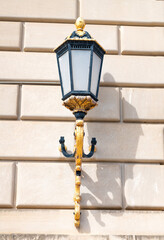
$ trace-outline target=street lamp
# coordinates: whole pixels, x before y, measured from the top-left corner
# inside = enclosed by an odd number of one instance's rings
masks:
[[[88,111],[93,108],[97,105],[98,97],[99,85],[104,53],[105,55],[105,50],[99,45],[95,39],[93,39],[87,31],[84,31],[85,23],[83,19],[80,16],[76,21],[75,25],[77,30],[72,33],[61,45],[54,50],[57,56],[58,68],[61,86],[62,94],[63,105],[73,112],[75,116],[76,120],[75,133],[75,148],[74,153],[70,154],[66,151],[65,143],[64,137],[61,137],[59,141],[61,145],[60,149],[65,157],[75,157],[76,166],[75,169],[75,193],[74,197],[75,207],[75,226],[79,228],[80,222],[80,196],[81,174],[81,169],[82,157],[89,158],[93,156],[95,149],[96,142],[96,138],[92,138],[91,143],[90,150],[90,154],[85,154],[83,151],[84,124],[83,120]]]

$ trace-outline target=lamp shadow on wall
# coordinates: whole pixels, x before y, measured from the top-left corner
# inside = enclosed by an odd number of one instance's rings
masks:
[[[85,122],[86,127],[85,130],[87,133],[84,139],[85,145],[89,146],[92,137],[97,137],[97,150],[92,159],[89,159],[88,166],[91,170],[85,172],[85,159],[82,164],[82,168],[81,205],[82,211],[80,232],[89,233],[91,229],[89,220],[88,219],[90,214],[94,217],[96,221],[100,226],[105,227],[107,223],[102,219],[102,211],[98,210],[104,210],[103,214],[108,214],[107,210],[123,210],[118,212],[110,212],[110,214],[118,216],[123,214],[123,211],[126,205],[126,200],[124,196],[125,187],[126,183],[124,179],[124,164],[121,162],[134,162],[136,158],[136,153],[140,136],[142,136],[143,132],[140,124],[130,124],[125,123],[121,120],[121,122],[103,121],[95,122],[93,119],[92,122]],[[111,82],[113,94],[117,90],[112,86],[116,86],[114,78],[110,73],[105,73],[103,76],[103,82]],[[135,108],[124,99],[123,100],[120,93],[121,99],[129,110],[133,112],[133,116],[137,117],[137,112]],[[102,108],[97,107],[97,112],[98,116],[102,116]],[[133,169],[128,174],[128,179],[125,180],[133,179]],[[83,211],[83,209],[87,209],[94,210],[89,213],[87,211]],[[93,163],[97,166],[92,170]],[[120,171],[116,171],[119,167],[120,165]],[[120,107],[122,108],[123,104],[121,102]],[[119,111],[121,116],[123,111]],[[71,164],[70,167],[74,170]],[[122,115],[120,119],[123,119]],[[124,124],[124,128],[121,127]],[[111,172],[114,171],[114,174]],[[91,172],[91,174],[87,173]]]

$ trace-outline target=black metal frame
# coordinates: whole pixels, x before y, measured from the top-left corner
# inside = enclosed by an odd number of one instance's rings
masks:
[[[80,96],[90,96],[96,101],[98,101],[98,95],[100,79],[102,67],[103,59],[105,52],[94,40],[89,40],[74,39],[70,40],[67,40],[55,50],[55,51],[57,55],[57,60],[59,72],[60,84],[61,82],[62,96],[63,96],[62,100],[64,100],[71,96],[71,95]],[[90,64],[89,71],[88,90],[86,91],[76,91],[74,90],[73,81],[72,59],[71,50],[80,50],[78,49],[85,50],[90,50]],[[69,61],[68,65],[69,64],[70,81],[71,90],[69,93],[65,94],[64,93],[62,78],[60,66],[59,59],[63,54],[67,52],[68,50]],[[97,86],[96,95],[94,95],[91,91],[91,80],[92,76],[93,60],[93,52],[101,59],[101,63],[100,65],[98,81]]]

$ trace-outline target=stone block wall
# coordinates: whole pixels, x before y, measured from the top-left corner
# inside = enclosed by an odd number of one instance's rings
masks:
[[[164,0],[158,0],[30,0],[0,0],[0,239],[125,239],[160,238],[159,235],[164,235],[164,165],[164,18]],[[101,78],[98,107],[89,112],[85,119],[85,137],[84,148],[86,153],[92,137],[97,137],[97,151],[90,160],[83,159],[83,165],[81,193],[81,227],[77,230],[74,226],[73,218],[74,170],[74,160],[65,159],[58,149],[60,135],[65,136],[67,148],[72,151],[74,143],[74,117],[71,112],[62,106],[60,86],[55,53],[53,51],[75,28],[73,24],[78,16],[82,16],[86,21],[86,29],[107,51],[104,61]]]

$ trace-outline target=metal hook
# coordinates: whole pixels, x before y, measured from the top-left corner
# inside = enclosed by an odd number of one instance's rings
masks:
[[[61,145],[61,149],[60,149],[64,156],[68,158],[71,158],[75,156],[75,153],[69,154],[66,150],[65,143],[64,145],[65,141],[65,140],[63,136],[61,136],[59,142]]]
[[[96,138],[92,138],[91,143],[91,147],[90,145],[91,149],[89,153],[90,154],[85,154],[83,151],[83,156],[84,158],[88,158],[92,157],[95,151],[95,146],[97,143],[97,142]]]

